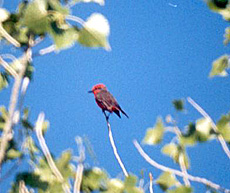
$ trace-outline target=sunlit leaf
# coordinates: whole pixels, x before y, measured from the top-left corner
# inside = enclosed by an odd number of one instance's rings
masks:
[[[110,179],[108,183],[107,184],[107,190],[102,193],[123,193],[124,189],[124,187],[125,187],[123,182],[121,180],[114,178],[115,179]]]
[[[179,164],[179,156],[183,156],[182,157],[184,161],[184,165],[185,163],[186,168],[190,168],[189,159],[184,148],[179,145],[177,145],[173,143],[168,143],[170,144],[166,144],[162,149],[162,153],[163,153],[168,156],[172,158],[175,162]]]
[[[110,31],[110,30],[109,24],[106,18],[102,15],[98,13],[95,13],[91,15],[84,24],[83,28],[79,31],[79,35],[78,42],[83,45],[89,47],[102,47],[109,51],[111,49],[107,39],[109,35]]]
[[[184,109],[184,101],[180,99],[181,100],[175,100],[172,102],[174,106],[177,111],[183,111]]]
[[[33,0],[33,1],[29,3],[24,12],[24,16],[23,23],[32,31],[37,34],[42,34],[46,32],[48,27],[49,27],[49,23],[47,15],[47,1],[45,0]]]
[[[219,121],[218,120],[217,126],[218,130],[227,142],[230,142],[230,114],[226,115],[223,115]]]
[[[0,73],[0,91],[8,86],[8,78],[6,74],[2,73]]]
[[[18,158],[22,156],[22,152],[19,151],[12,148],[8,151],[7,150],[7,155],[6,153],[7,159],[14,159]]]
[[[225,20],[229,21],[230,19],[230,9],[228,5],[227,7],[228,1],[229,0],[208,0],[207,3],[207,4],[211,10],[218,13],[222,15]]]
[[[172,190],[168,190],[167,193],[192,193],[193,191],[194,190],[190,187],[182,186],[180,186]]]
[[[51,9],[63,14],[68,15],[69,13],[69,9],[63,6],[62,5],[59,0],[52,0],[48,1],[48,3],[51,8]]]
[[[143,190],[137,187],[136,186],[137,181],[137,177],[133,175],[129,175],[129,176],[125,178],[125,182],[124,183],[125,187],[125,191],[128,193],[143,193]]]
[[[5,21],[9,18],[10,14],[6,9],[0,8],[0,23],[4,22]]]
[[[213,62],[211,71],[209,75],[210,77],[219,76],[227,76],[228,74],[226,70],[227,69],[229,68],[229,57],[228,55],[224,55],[222,56]]]
[[[171,187],[177,185],[179,183],[175,176],[169,172],[163,172],[160,176],[156,181],[156,182],[161,188],[161,189],[165,191],[166,190]]]
[[[224,35],[225,39],[224,40],[224,44],[227,45],[230,41],[230,27],[227,27],[225,30],[225,34]]]
[[[144,144],[152,145],[160,143],[163,137],[164,131],[164,126],[161,118],[159,118],[158,117],[157,122],[154,127],[155,128],[148,128],[143,141]]]
[[[84,170],[84,173],[82,181],[81,188],[84,192],[91,192],[93,190],[98,190],[104,187],[104,185],[107,180],[107,175],[102,169],[95,167],[94,168],[86,170]]]
[[[196,131],[197,139],[202,142],[207,141],[209,138],[210,140],[211,129],[212,129],[210,120],[209,120],[205,118],[200,118],[202,119],[197,120],[196,125]]]
[[[51,36],[53,37],[54,41],[55,44],[57,49],[63,49],[71,47],[76,42],[78,38],[78,31],[74,28],[69,28],[67,29],[59,29],[59,32],[53,31],[55,30],[50,31]]]

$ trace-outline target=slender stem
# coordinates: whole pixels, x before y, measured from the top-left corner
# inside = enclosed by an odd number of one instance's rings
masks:
[[[15,78],[17,78],[18,75],[14,69],[4,60],[3,60],[1,56],[0,57],[0,63],[8,73],[9,73]]]
[[[69,193],[71,192],[68,186],[64,181],[64,179],[62,175],[56,166],[52,158],[49,150],[47,146],[44,138],[42,134],[42,126],[44,121],[44,117],[45,117],[44,113],[40,113],[37,120],[35,128],[36,134],[40,145],[45,156],[49,166],[50,166],[51,170],[58,180],[62,183],[62,187],[65,192],[65,193]]]
[[[8,41],[16,47],[20,47],[21,46],[20,43],[7,33],[7,32],[3,27],[1,23],[0,24],[0,34]]]
[[[133,141],[134,145],[142,157],[150,164],[156,168],[161,170],[165,172],[169,172],[173,174],[181,177],[185,177],[185,174],[182,172],[178,170],[167,167],[158,163],[149,157],[144,151],[141,147],[139,143],[135,140]],[[198,177],[188,174],[187,177],[189,180],[204,184],[205,185],[217,190],[218,190],[225,193],[230,193],[230,190],[228,189],[226,189],[215,183],[210,181],[205,178]]]
[[[218,129],[216,125],[209,115],[191,98],[189,96],[187,99],[190,104],[204,117],[208,120],[210,121],[212,127],[215,132],[218,132]],[[228,157],[230,160],[230,152],[228,147],[222,135],[220,133],[217,137],[219,141],[220,142],[223,149],[225,153]]]
[[[4,159],[8,143],[12,138],[13,133],[12,135],[13,119],[14,115],[18,100],[20,86],[24,75],[26,70],[28,61],[30,61],[32,52],[31,53],[31,48],[28,48],[23,57],[21,61],[21,68],[18,75],[15,80],[12,90],[11,94],[9,108],[8,113],[8,118],[6,121],[1,138],[0,155],[0,171]]]
[[[124,165],[117,151],[117,150],[113,137],[111,128],[108,118],[108,117],[104,112],[106,119],[107,125],[109,133],[109,136],[110,142],[112,146],[114,154],[123,172],[126,177],[127,177],[129,176],[127,170],[126,170]]]
[[[80,155],[79,155],[78,159],[78,163],[77,170],[75,175],[74,188],[74,193],[80,193],[80,189],[83,175],[84,167],[83,163],[85,159],[85,149],[82,143],[82,139],[79,137],[78,137],[75,139],[78,146],[78,150]]]
[[[150,193],[153,193],[153,177],[150,171],[149,175],[150,183],[149,182],[149,187]]]

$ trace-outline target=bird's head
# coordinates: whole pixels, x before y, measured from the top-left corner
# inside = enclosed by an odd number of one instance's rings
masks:
[[[91,93],[95,94],[101,91],[102,90],[107,90],[106,86],[104,84],[100,83],[100,84],[95,85],[91,88],[93,89],[87,92],[90,93]]]

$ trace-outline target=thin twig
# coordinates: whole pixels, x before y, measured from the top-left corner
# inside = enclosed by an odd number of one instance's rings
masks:
[[[17,78],[18,75],[16,71],[4,60],[3,59],[0,55],[0,63],[9,74],[10,72],[10,76],[11,75],[15,78]]]
[[[133,141],[134,145],[142,157],[150,164],[156,168],[161,170],[165,172],[169,172],[173,174],[181,177],[185,177],[185,174],[182,172],[178,170],[167,167],[158,163],[149,157],[144,151],[141,147],[139,143],[135,140]],[[189,180],[204,184],[205,185],[217,190],[218,190],[225,193],[230,193],[230,190],[228,189],[226,189],[215,183],[210,181],[205,178],[198,177],[188,174],[187,176]]]
[[[46,48],[41,49],[38,54],[39,55],[44,55],[52,52],[56,50],[56,46],[54,45],[52,45]],[[36,54],[35,55],[36,57]]]
[[[16,47],[20,47],[21,46],[20,43],[11,36],[10,37],[10,33],[9,35],[6,30],[3,28],[2,23],[0,23],[0,33],[5,39]]]
[[[112,146],[114,154],[123,172],[126,177],[127,177],[129,176],[127,170],[125,168],[124,164],[123,164],[121,159],[117,151],[116,145],[115,145],[113,137],[111,127],[107,116],[105,113],[107,125],[109,133],[109,136],[110,142]]]
[[[18,100],[20,86],[21,84],[21,82],[26,70],[28,61],[30,61],[32,53],[31,48],[28,48],[21,60],[21,68],[18,74],[18,76],[15,80],[12,90],[11,94],[9,107],[8,114],[8,118],[6,121],[1,138],[0,155],[0,171],[5,156],[6,150],[8,143],[12,138],[12,133],[13,121],[14,115]]]
[[[19,184],[19,193],[30,193],[26,186],[25,187],[25,182],[24,181],[20,181]]]
[[[188,179],[188,175],[187,170],[185,165],[185,161],[184,157],[182,153],[180,153],[179,156],[179,163],[181,170],[182,171],[184,175],[183,180],[185,184],[185,185],[190,187],[190,183]]]
[[[68,186],[64,181],[64,179],[62,175],[56,166],[52,158],[48,148],[46,144],[45,140],[42,134],[42,126],[44,121],[44,117],[45,117],[44,113],[40,113],[37,120],[35,128],[36,133],[38,140],[43,152],[44,156],[45,156],[49,166],[50,166],[51,170],[58,180],[59,181],[62,183],[62,187],[63,189],[66,193],[70,193],[70,190]]]
[[[78,148],[79,156],[77,160],[78,162],[77,170],[75,175],[74,188],[74,193],[80,193],[80,189],[83,175],[84,167],[83,163],[85,159],[85,149],[82,143],[82,141],[81,137],[76,137],[76,139],[75,140],[78,146]]]
[[[150,183],[149,182],[149,187],[150,193],[153,193],[153,177],[150,171],[149,175]]]
[[[208,120],[210,121],[212,127],[215,132],[218,132],[218,129],[216,125],[209,115],[204,111],[205,110],[201,108],[192,98],[188,97],[187,99],[190,104],[204,117]],[[223,149],[225,153],[228,157],[230,160],[230,152],[228,147],[222,135],[220,133],[217,137],[219,141],[220,142]]]
[[[190,186],[190,183],[187,176],[188,176],[187,170],[185,165],[185,161],[184,157],[182,153],[180,153],[179,156],[179,163],[181,170],[184,174],[183,180],[186,186]],[[181,138],[181,132],[177,125],[176,125],[173,127],[178,138],[178,140],[180,136]],[[174,122],[175,124],[177,123],[175,122]]]

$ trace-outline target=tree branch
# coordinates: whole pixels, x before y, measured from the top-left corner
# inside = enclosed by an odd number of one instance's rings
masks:
[[[9,74],[10,72],[10,76],[11,75],[15,78],[17,78],[18,75],[14,69],[4,60],[3,59],[1,55],[0,58],[0,63]]]
[[[58,180],[59,181],[62,183],[62,187],[65,192],[65,193],[69,193],[71,192],[68,186],[64,181],[64,179],[62,175],[56,166],[52,158],[48,148],[46,144],[45,140],[42,134],[42,126],[44,121],[44,117],[45,117],[44,113],[40,113],[37,120],[35,128],[36,133],[38,140],[43,152],[44,156],[45,156],[49,166],[51,170]]]
[[[161,170],[165,172],[169,172],[173,174],[181,177],[185,177],[185,174],[182,172],[178,170],[167,167],[158,163],[149,157],[144,151],[141,147],[139,143],[135,140],[133,141],[134,145],[142,157],[150,164],[154,167]],[[188,173],[187,178],[190,180],[196,182],[201,183],[212,188],[220,191],[226,193],[230,193],[230,190],[228,189],[226,189],[215,183],[208,180],[204,178],[193,176],[189,174]]]
[[[3,27],[1,22],[0,25],[0,34],[9,42],[16,47],[20,47],[21,46],[20,43],[7,33],[7,32]]]
[[[149,187],[150,193],[153,193],[153,177],[150,171],[149,175],[150,183],[149,182]]]
[[[130,176],[128,174],[128,173],[125,168],[124,164],[123,164],[121,159],[117,151],[116,145],[115,145],[113,137],[111,128],[107,115],[105,113],[104,111],[104,113],[106,118],[107,125],[109,133],[109,136],[110,142],[112,146],[114,154],[123,172],[126,177]]]
[[[189,96],[187,99],[190,104],[204,117],[208,120],[210,121],[212,127],[215,132],[218,132],[218,129],[216,125],[209,115],[191,98]],[[220,142],[223,149],[225,153],[228,157],[230,160],[230,152],[226,143],[222,135],[220,133],[217,137],[219,141]]]
[[[31,57],[32,53],[31,48],[28,48],[25,53],[20,62],[21,62],[21,68],[15,80],[12,90],[10,100],[9,108],[8,113],[8,117],[5,124],[1,138],[0,155],[0,171],[4,159],[8,143],[12,138],[12,133],[13,121],[14,115],[18,100],[20,86],[27,67],[27,62],[31,60]]]
[[[80,193],[80,189],[83,175],[84,167],[83,163],[85,159],[85,151],[84,146],[83,146],[81,137],[76,137],[76,139],[75,140],[78,146],[78,148],[79,156],[77,160],[78,164],[77,169],[75,176],[74,187],[74,193]]]

